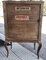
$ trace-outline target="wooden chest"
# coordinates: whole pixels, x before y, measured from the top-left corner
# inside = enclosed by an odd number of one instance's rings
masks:
[[[39,44],[39,40],[41,44],[41,32],[42,18],[42,9],[43,11],[42,7],[43,9],[42,5],[43,7],[43,2],[39,1],[40,2],[34,1],[17,1],[19,2],[15,1],[5,1],[3,2],[4,10],[4,15],[5,29],[5,37],[6,41],[15,42],[38,42]]]

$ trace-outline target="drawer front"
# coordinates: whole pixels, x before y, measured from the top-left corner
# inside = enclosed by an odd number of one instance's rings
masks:
[[[25,40],[29,41],[33,40],[31,41],[36,40],[37,40],[38,32],[38,23],[36,22],[18,22],[20,23],[16,22],[15,24],[10,24],[8,28],[8,37],[14,39],[15,41],[19,40],[18,41],[22,40],[20,41],[27,41]]]
[[[7,5],[7,10],[8,20],[11,19],[9,20],[13,19],[17,20],[15,17],[17,16],[18,20],[22,20],[21,19],[21,17],[23,21],[24,19],[24,16],[29,16],[28,17],[29,18],[24,20],[26,20],[37,21],[39,19],[39,15],[40,11],[39,13],[40,7],[40,5],[32,5],[34,4],[30,5],[25,5],[27,6],[23,5],[25,6],[17,5],[13,4],[15,5]],[[22,17],[23,15],[23,19]],[[26,18],[27,18],[27,17],[26,17]]]

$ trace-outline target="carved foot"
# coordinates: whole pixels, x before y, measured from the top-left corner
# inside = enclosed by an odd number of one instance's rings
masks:
[[[39,53],[42,46],[42,43],[40,41],[37,52],[38,60],[39,58]]]

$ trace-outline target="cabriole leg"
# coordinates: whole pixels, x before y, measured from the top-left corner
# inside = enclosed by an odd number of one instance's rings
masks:
[[[12,42],[10,42],[11,46],[11,50],[12,48]]]
[[[7,52],[7,58],[9,54],[8,48],[6,43],[5,42],[4,46]]]
[[[34,43],[34,51],[35,49],[36,43]]]
[[[40,41],[39,44],[37,52],[38,60],[39,58],[39,53],[42,46],[42,43]]]

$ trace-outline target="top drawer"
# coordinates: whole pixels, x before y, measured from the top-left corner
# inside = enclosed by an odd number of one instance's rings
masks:
[[[16,5],[18,4],[7,4],[7,13],[8,17],[7,15],[8,19],[8,20],[12,20],[12,19],[17,21],[19,20],[30,20],[28,21],[32,20],[30,21],[35,21],[39,20],[40,11],[39,13],[40,9],[40,5],[39,4],[35,4],[25,5],[21,5],[21,2],[20,4]],[[25,16],[26,16],[26,17],[25,18]],[[11,17],[12,17],[12,18],[11,19]],[[16,17],[17,17],[17,18],[16,19]],[[26,19],[26,18],[27,18],[28,19]]]

